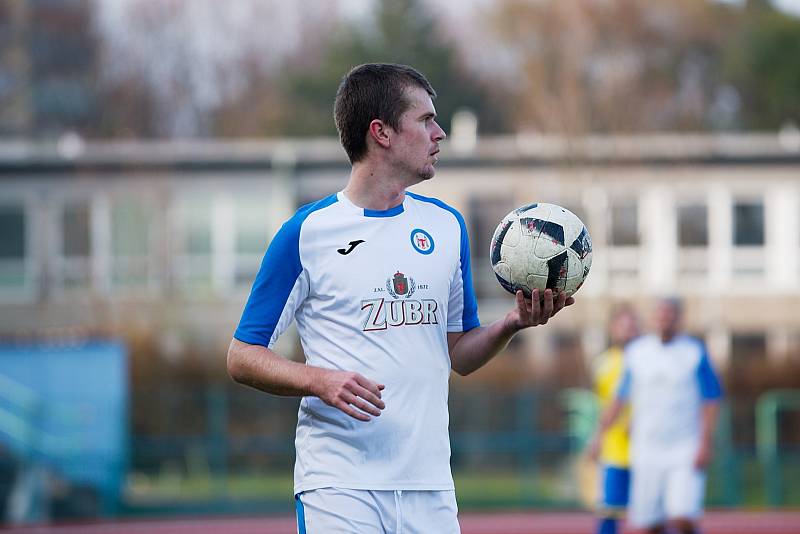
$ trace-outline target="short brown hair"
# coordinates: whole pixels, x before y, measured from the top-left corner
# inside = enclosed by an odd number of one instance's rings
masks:
[[[381,63],[371,63],[355,67],[344,77],[337,91],[334,108],[334,119],[341,142],[352,164],[360,160],[367,154],[366,136],[371,120],[379,119],[394,129],[399,130],[401,115],[410,107],[404,91],[410,86],[418,86],[424,89],[432,98],[436,98],[436,93],[426,78],[414,68],[405,65]]]

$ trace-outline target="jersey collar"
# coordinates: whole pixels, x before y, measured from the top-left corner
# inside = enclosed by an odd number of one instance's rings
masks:
[[[404,212],[404,202],[394,207],[384,210],[373,210],[365,208],[361,208],[352,203],[352,202],[341,190],[337,194],[338,199],[344,204],[353,209],[360,212],[365,217],[377,218],[386,217],[392,217],[400,214]]]

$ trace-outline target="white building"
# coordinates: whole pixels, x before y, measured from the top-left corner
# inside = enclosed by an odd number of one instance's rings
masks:
[[[350,169],[336,140],[163,143],[88,143],[69,138],[54,146],[14,143],[0,144],[0,336],[7,338],[91,332],[154,336],[164,353],[178,357],[200,344],[211,354],[223,355],[269,239],[298,206],[342,188]],[[720,364],[752,351],[774,358],[800,357],[800,152],[774,135],[686,136],[562,139],[523,136],[485,139],[460,150],[444,150],[437,177],[413,190],[442,198],[465,214],[472,239],[473,273],[484,323],[502,314],[512,301],[495,280],[488,262],[488,242],[499,219],[516,206],[532,201],[554,202],[572,210],[585,221],[595,243],[594,266],[575,306],[547,327],[527,333],[533,359],[552,353],[554,346],[569,340],[587,356],[603,348],[608,307],[619,300],[632,301],[643,310],[658,295],[679,295],[687,300],[687,329],[705,337]]]

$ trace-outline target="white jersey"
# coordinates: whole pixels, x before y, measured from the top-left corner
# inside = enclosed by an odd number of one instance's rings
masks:
[[[479,325],[469,265],[469,247],[464,220],[458,212],[439,201],[407,192],[402,205],[378,212],[357,207],[340,192],[301,209],[284,224],[270,244],[234,337],[243,342],[271,347],[295,318],[308,365],[357,372],[387,388],[381,394],[386,406],[381,415],[363,423],[313,397],[301,398],[296,435],[295,493],[325,487],[378,490],[453,490],[451,471],[447,405],[450,364],[446,333],[466,331]]]
[[[721,388],[703,343],[697,339],[681,335],[664,344],[656,335],[647,335],[630,342],[625,349],[625,372],[617,396],[631,402],[631,435],[632,463],[663,462],[680,464],[693,461],[698,449],[702,425],[701,414],[703,402],[721,398]]]

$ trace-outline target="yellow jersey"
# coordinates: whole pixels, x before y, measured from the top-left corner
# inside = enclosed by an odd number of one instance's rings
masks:
[[[593,374],[595,391],[600,401],[601,410],[605,410],[615,398],[618,386],[622,378],[624,370],[624,364],[623,351],[621,347],[611,347],[596,358],[593,367]],[[626,407],[615,423],[607,430],[601,443],[600,460],[605,465],[627,468],[629,464],[629,438],[630,416],[629,407]]]

